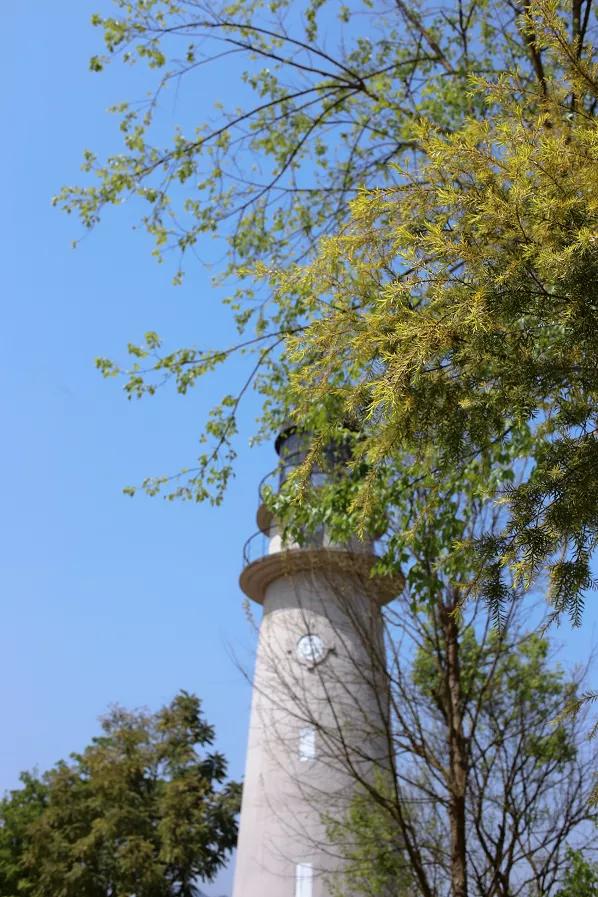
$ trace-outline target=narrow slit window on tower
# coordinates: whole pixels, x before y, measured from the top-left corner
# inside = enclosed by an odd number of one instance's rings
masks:
[[[312,897],[313,871],[312,863],[299,863],[296,867],[296,878],[295,897]]]
[[[301,761],[307,761],[315,759],[316,755],[316,750],[315,729],[312,727],[307,727],[300,730],[299,737],[299,757]]]

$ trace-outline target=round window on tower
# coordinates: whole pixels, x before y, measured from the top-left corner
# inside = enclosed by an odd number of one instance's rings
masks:
[[[325,658],[327,651],[325,643],[319,635],[311,633],[303,636],[298,640],[296,651],[298,659],[305,664],[312,666],[318,664]]]

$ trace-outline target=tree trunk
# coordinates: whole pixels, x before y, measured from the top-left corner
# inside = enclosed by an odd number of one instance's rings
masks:
[[[466,788],[468,764],[466,739],[463,730],[463,702],[459,652],[459,628],[456,616],[457,601],[453,600],[441,607],[442,620],[446,650],[446,689],[449,757],[449,811],[451,842],[451,883],[452,897],[467,897],[466,834]]]

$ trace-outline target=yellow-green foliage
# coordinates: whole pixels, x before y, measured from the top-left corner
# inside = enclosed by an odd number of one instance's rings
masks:
[[[208,0],[114,0],[113,16],[95,16],[107,53],[91,61],[95,71],[117,59],[146,69],[149,101],[115,106],[124,145],[106,159],[84,154],[85,185],[65,187],[55,201],[92,228],[107,206],[141,200],[141,223],[153,238],[158,257],[174,249],[184,265],[191,249],[213,247],[214,232],[226,240],[225,274],[235,279],[229,302],[241,339],[215,351],[204,345],[167,348],[153,330],[129,346],[129,369],[102,358],[96,363],[105,377],[123,376],[128,398],[149,396],[168,383],[184,395],[232,355],[253,353],[245,381],[238,375],[205,424],[197,459],[174,476],[147,477],[142,488],[172,498],[220,501],[234,469],[239,402],[255,387],[262,401],[254,438],[270,438],[289,414],[314,433],[312,460],[331,437],[355,441],[353,477],[344,492],[308,494],[305,469],[278,503],[288,525],[339,524],[339,537],[358,529],[379,532],[385,518],[394,539],[384,563],[396,566],[420,539],[440,533],[443,570],[466,595],[472,587],[487,595],[497,612],[509,592],[508,568],[523,587],[549,566],[555,611],[569,610],[578,621],[596,532],[594,401],[596,389],[596,69],[591,41],[597,29],[591,0],[531,0],[519,6],[507,0],[352,1],[340,8],[320,0],[235,0],[223,11]],[[213,92],[216,81],[205,74],[223,51],[243,57],[239,108]],[[175,132],[165,137],[160,112],[172,86],[192,97]],[[471,528],[472,509],[501,500],[505,527]],[[198,96],[216,100],[215,119],[197,104]]]
[[[363,192],[351,203],[352,222],[337,235],[323,240],[314,263],[271,275],[281,296],[300,296],[310,307],[312,323],[290,339],[291,403],[322,439],[349,418],[363,431],[355,451],[371,467],[354,499],[353,510],[366,518],[373,485],[388,461],[402,451],[407,467],[415,459],[439,480],[467,468],[468,462],[503,447],[511,452],[517,485],[492,497],[505,501],[509,516],[501,536],[480,542],[481,584],[491,601],[501,599],[501,570],[509,564],[516,581],[527,586],[548,566],[554,607],[579,619],[582,592],[591,585],[589,558],[596,541],[598,450],[596,440],[596,397],[598,389],[598,134],[594,112],[598,97],[598,71],[591,48],[579,53],[567,36],[553,5],[540,0],[531,5],[527,24],[554,73],[530,90],[512,72],[494,82],[472,81],[470,91],[483,94],[495,113],[486,119],[470,119],[454,134],[440,133],[423,121],[416,137],[427,161],[413,170],[403,165],[398,187]],[[313,420],[312,408],[327,408],[326,427]]]

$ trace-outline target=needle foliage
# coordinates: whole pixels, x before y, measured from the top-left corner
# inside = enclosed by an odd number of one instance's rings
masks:
[[[239,404],[250,388],[257,388],[263,408],[253,438],[269,437],[289,415],[315,437],[305,470],[331,438],[353,440],[352,480],[342,496],[308,497],[304,479],[290,480],[286,498],[287,519],[326,516],[352,532],[378,528],[387,511],[408,506],[415,485],[428,495],[385,558],[388,565],[401,561],[420,525],[427,525],[452,496],[503,503],[504,529],[446,543],[446,551],[461,559],[470,552],[471,589],[485,596],[499,618],[508,593],[506,568],[526,587],[548,571],[553,609],[580,622],[584,594],[591,585],[590,558],[596,539],[596,107],[598,96],[592,0],[452,0],[442,5],[364,0],[336,8],[320,0],[298,4],[257,0],[221,5],[190,0],[115,0],[115,15],[93,18],[103,34],[106,52],[91,61],[99,72],[112,60],[148,66],[148,101],[116,106],[123,137],[123,151],[101,161],[91,150],[85,157],[86,184],[64,188],[55,202],[93,228],[107,209],[128,200],[142,204],[141,220],[155,240],[157,255],[177,252],[180,272],[217,237],[225,240],[225,276],[235,278],[229,302],[241,335],[231,346],[213,349],[196,343],[169,349],[154,331],[129,346],[130,365],[99,358],[98,367],[106,377],[122,377],[128,398],[151,395],[169,383],[184,394],[235,353],[252,354],[247,377],[217,403],[202,435],[205,450],[179,474],[148,477],[141,486],[152,495],[219,502],[234,469]],[[243,61],[235,103],[217,103],[213,115],[187,114],[172,137],[165,137],[161,110],[170,89],[218,98],[206,73],[223,61]]]
[[[585,591],[594,585],[589,563],[596,544],[598,445],[596,437],[598,382],[598,131],[593,113],[598,97],[598,72],[591,50],[578,54],[553,6],[543,4],[530,13],[530,24],[558,73],[530,93],[514,73],[492,82],[475,81],[471,89],[484,95],[495,112],[488,120],[469,119],[450,136],[423,122],[417,135],[427,159],[415,169],[400,168],[400,186],[361,193],[351,204],[352,221],[336,236],[323,240],[314,263],[271,276],[283,295],[299,295],[312,312],[312,323],[288,340],[291,404],[323,440],[346,420],[356,420],[360,433],[354,456],[368,467],[353,497],[352,512],[366,520],[379,482],[385,478],[398,455],[417,481],[422,468],[443,487],[448,476],[457,490],[466,484],[473,459],[488,458],[492,467],[508,457],[513,482],[493,489],[480,476],[473,490],[505,505],[505,523],[499,534],[478,539],[477,549],[485,596],[494,607],[501,601],[504,568],[509,565],[517,583],[528,589],[544,570],[549,576],[549,598],[557,615],[564,611],[578,624]],[[309,409],[327,408],[324,425]]]
[[[579,623],[584,591],[593,585],[589,562],[596,543],[598,447],[596,425],[598,386],[598,133],[592,111],[598,96],[598,69],[589,56],[576,56],[553,9],[545,7],[532,21],[562,75],[546,83],[546,96],[531,96],[511,74],[481,88],[496,111],[490,120],[469,120],[452,136],[423,124],[418,136],[427,158],[415,173],[403,167],[400,187],[364,192],[351,205],[352,221],[340,235],[322,241],[317,259],[309,266],[280,274],[277,288],[313,303],[314,323],[289,341],[291,359],[290,390],[299,419],[313,406],[326,406],[333,425],[351,418],[365,421],[355,453],[369,465],[353,503],[366,516],[373,487],[399,449],[438,474],[466,473],[470,459],[500,450],[511,452],[515,484],[492,496],[505,504],[508,519],[499,535],[479,541],[480,563],[493,574],[484,581],[490,603],[500,600],[502,567],[509,564],[518,583],[528,587],[547,569],[554,612],[566,611]],[[314,306],[323,294],[330,299],[325,312]],[[486,484],[478,482],[478,495],[482,498]],[[515,446],[525,432],[525,445]]]

